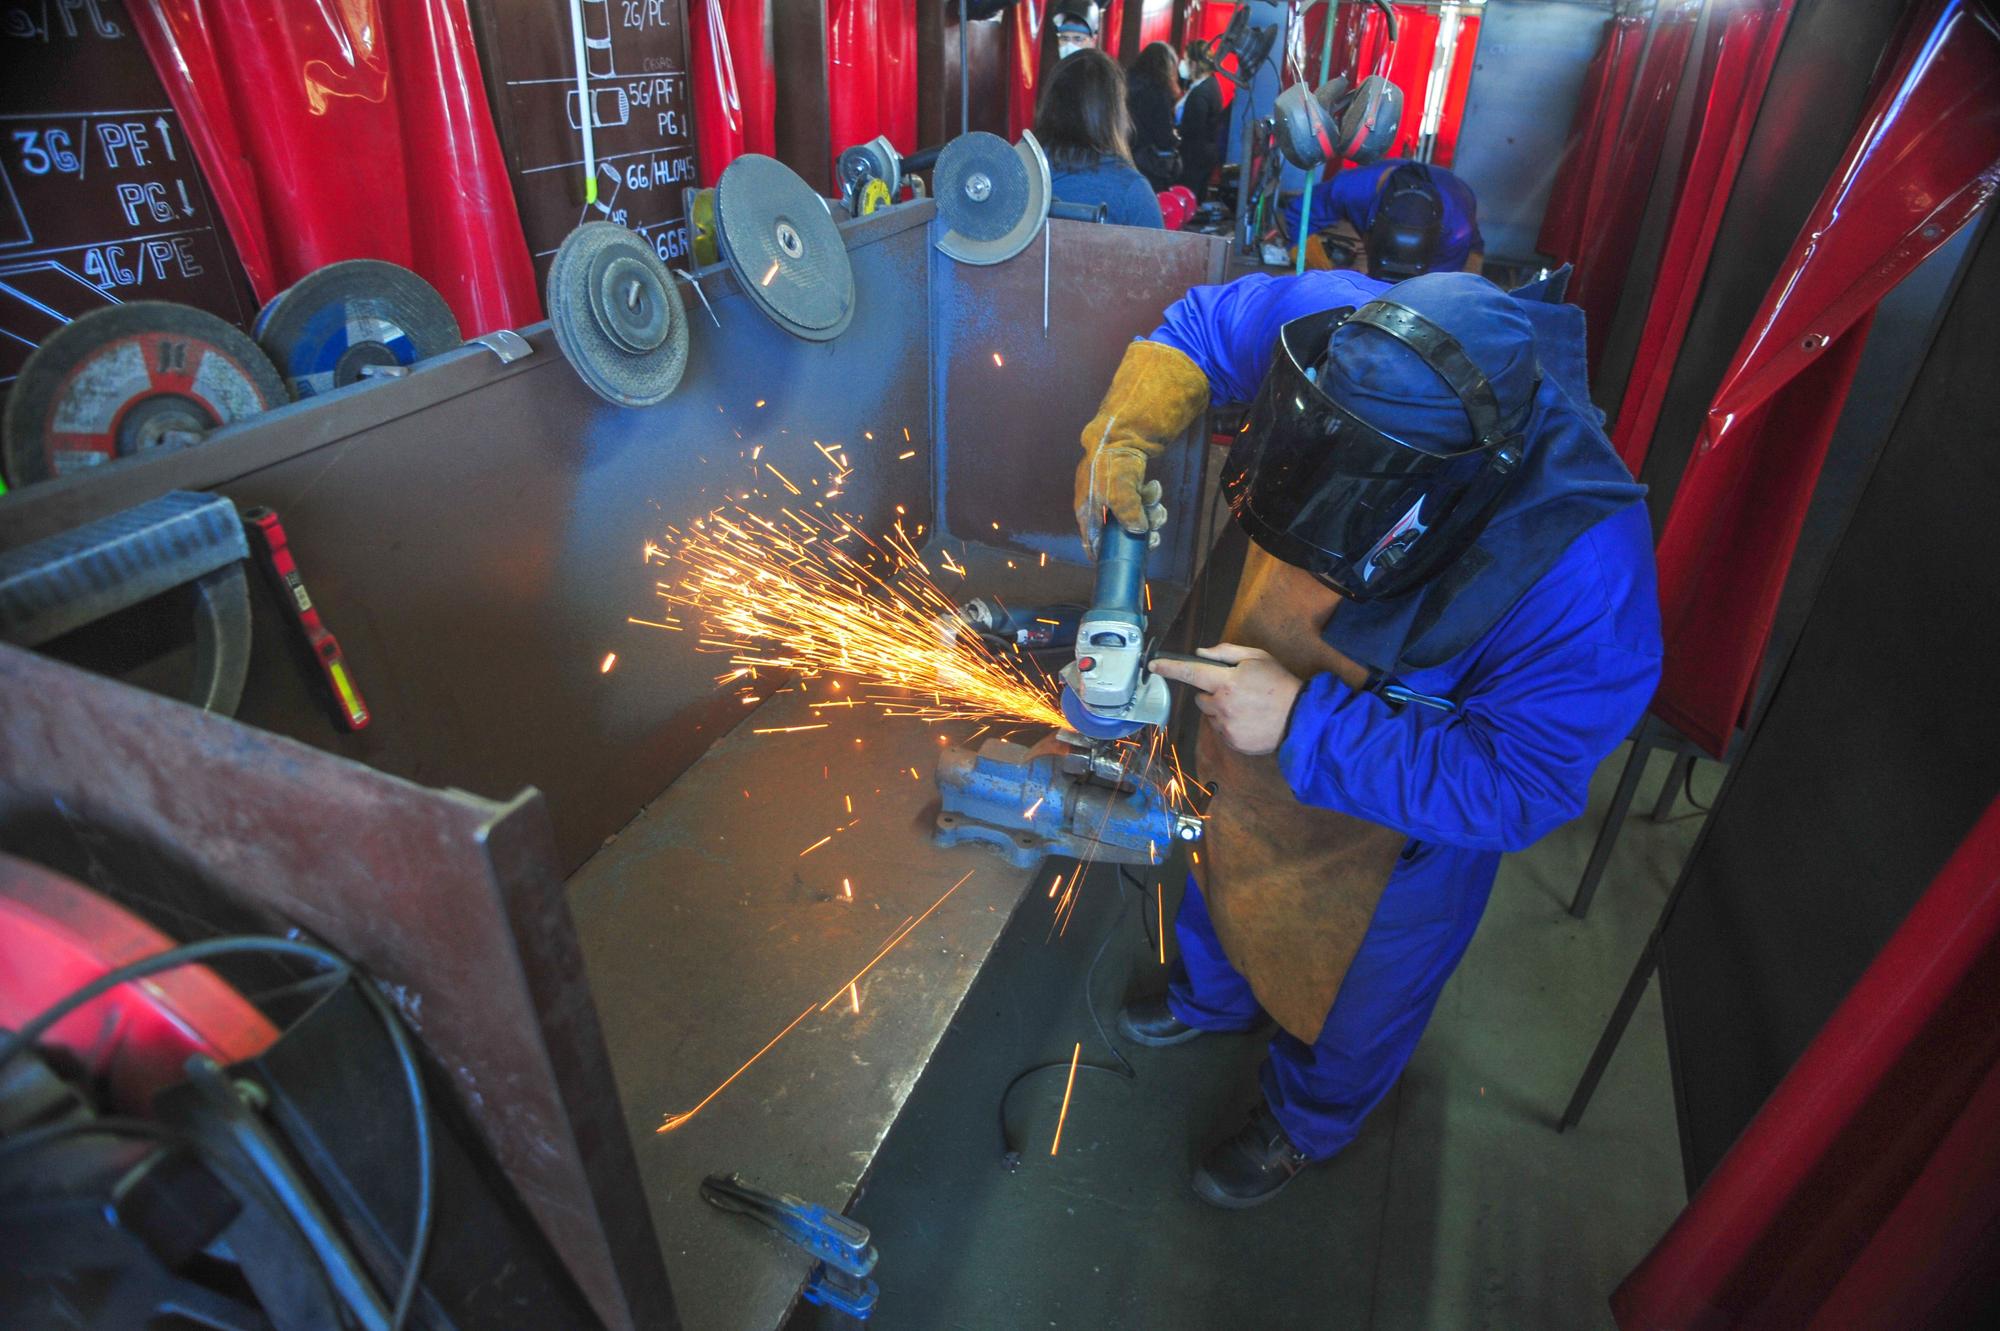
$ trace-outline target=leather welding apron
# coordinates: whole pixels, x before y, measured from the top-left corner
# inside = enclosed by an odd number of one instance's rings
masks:
[[[1203,716],[1197,740],[1199,779],[1215,787],[1195,875],[1223,950],[1266,1010],[1285,1031],[1310,1044],[1316,1042],[1407,838],[1403,834],[1353,816],[1300,804],[1280,771],[1275,754],[1249,757],[1228,747]],[[1301,679],[1332,671],[1358,680],[1359,668],[1324,643],[1320,634],[1341,598],[1306,573],[1250,545],[1222,640],[1263,649]]]

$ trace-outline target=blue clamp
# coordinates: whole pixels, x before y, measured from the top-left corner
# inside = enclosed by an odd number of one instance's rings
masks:
[[[791,1195],[770,1193],[742,1181],[737,1174],[708,1176],[701,1186],[702,1197],[720,1209],[750,1216],[817,1259],[802,1294],[808,1302],[838,1310],[858,1320],[867,1320],[874,1310],[880,1293],[876,1282],[870,1277],[879,1257],[866,1227],[848,1217]]]

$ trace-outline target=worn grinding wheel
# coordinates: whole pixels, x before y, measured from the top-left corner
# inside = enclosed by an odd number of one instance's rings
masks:
[[[284,384],[268,358],[243,332],[208,312],[169,302],[135,302],[97,309],[70,322],[46,339],[24,364],[0,422],[0,460],[10,484],[22,485],[74,473],[150,449],[194,443],[213,430],[288,402]]]
[[[996,135],[975,130],[949,142],[939,155],[933,177],[940,232],[936,247],[956,261],[981,266],[1000,263],[1017,255],[1039,234],[1047,219],[1052,193],[1050,168],[1037,140],[1025,131],[1019,144],[1011,145]]]
[[[805,340],[826,341],[837,337],[851,322],[855,306],[854,278],[845,244],[825,202],[800,176],[774,158],[749,153],[734,160],[717,181],[714,203],[719,247],[743,290],[778,326]]]
[[[385,367],[406,367],[461,345],[459,324],[441,295],[417,274],[394,264],[373,260],[352,260],[332,264],[312,272],[263,307],[253,327],[253,335],[283,375],[294,395],[301,399],[354,383]]]
[[[601,396],[621,406],[648,406],[662,401],[676,389],[686,368],[690,334],[683,301],[674,279],[644,238],[611,222],[589,222],[569,233],[549,267],[547,305],[559,348],[586,383]]]

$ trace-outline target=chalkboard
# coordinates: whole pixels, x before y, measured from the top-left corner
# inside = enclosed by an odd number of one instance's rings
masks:
[[[33,347],[62,325],[96,308],[136,300],[168,300],[196,306],[246,328],[256,311],[232,244],[224,232],[179,120],[119,0],[51,0],[0,7],[0,205],[0,408]]]
[[[689,244],[682,190],[696,184],[684,0],[472,0],[471,11],[490,99],[539,283],[545,281],[550,260],[567,233],[585,221],[608,219],[646,236],[662,260],[685,267]],[[571,20],[573,2],[582,11],[597,190],[595,204],[586,202],[582,129],[585,106],[577,81]]]

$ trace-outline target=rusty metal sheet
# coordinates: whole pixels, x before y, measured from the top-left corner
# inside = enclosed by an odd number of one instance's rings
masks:
[[[642,548],[669,522],[687,522],[753,483],[746,455],[755,446],[809,494],[830,468],[812,440],[845,450],[855,467],[839,505],[876,527],[903,505],[912,530],[931,523],[925,202],[845,226],[859,297],[853,326],[835,343],[807,344],[773,326],[718,268],[700,277],[721,327],[690,297],[691,357],[681,388],[659,407],[627,411],[597,399],[562,359],[545,324],[527,331],[535,355],[507,366],[480,348],[421,365],[408,377],[339,391],[264,416],[184,453],[112,464],[99,476],[49,482],[0,499],[0,549],[173,489],[211,489],[279,512],[308,585],[376,716],[356,735],[337,729],[269,596],[259,587],[251,675],[238,718],[415,780],[500,796],[533,784],[548,797],[562,868],[571,870],[742,715],[733,699],[715,695],[712,664],[679,635],[631,623],[658,610]]]
[[[432,790],[3,644],[0,648],[0,850],[69,873],[188,941],[235,929],[302,930],[351,958],[387,986],[503,1170],[609,1326],[674,1325],[673,1304],[628,1139],[620,1128],[615,1085],[561,886],[545,806],[531,791],[503,803]]]
[[[934,847],[930,832],[939,805],[933,775],[941,738],[963,739],[976,725],[932,726],[863,709],[810,712],[827,684],[811,680],[764,703],[571,879],[571,902],[645,1185],[664,1237],[677,1301],[689,1325],[722,1330],[779,1326],[811,1264],[800,1252],[701,1201],[697,1188],[706,1174],[729,1172],[837,1209],[846,1206],[1016,906],[1056,870],[1020,871],[983,847]],[[950,542],[966,594],[1001,595],[1016,603],[1088,600],[1092,575],[1084,567],[1021,560],[1004,550]],[[843,988],[908,918],[924,914],[966,872],[971,877],[861,979],[852,995]],[[1155,583],[1154,602],[1162,625],[1175,615],[1182,589]],[[741,1074],[681,1126],[659,1134],[664,1117],[692,1109],[741,1067]],[[757,734],[833,718],[825,730]],[[743,1065],[797,1017],[800,1023],[753,1063]]]
[[[1130,341],[1156,328],[1163,310],[1193,285],[1222,281],[1226,243],[1218,237],[1052,219],[1043,235],[1007,263],[986,267],[960,265],[934,252],[931,258],[940,504],[946,532],[1055,560],[1083,561],[1072,517],[1072,477],[1081,454],[1079,440]],[[1155,575],[1186,582],[1195,561],[1195,509],[1203,485],[1200,425],[1156,467],[1172,517],[1151,563]],[[1044,257],[1047,261],[1048,333],[1043,333]]]

